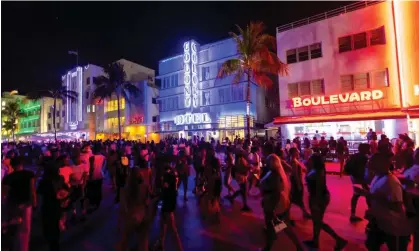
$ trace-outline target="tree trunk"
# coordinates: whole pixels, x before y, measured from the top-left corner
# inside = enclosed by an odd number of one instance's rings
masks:
[[[57,138],[56,123],[56,97],[54,97],[53,110],[52,118],[53,120],[54,135],[55,143],[57,143]]]
[[[121,127],[120,110],[120,91],[118,88],[117,93],[117,110],[118,120],[118,124],[119,140],[123,139],[122,138]]]
[[[15,142],[15,129],[12,129],[12,142]]]
[[[246,137],[250,142],[250,101],[251,103],[250,96],[250,82],[251,84],[250,77],[250,70],[248,70],[247,75],[247,80],[246,97],[246,117],[247,129],[246,127],[247,133]]]

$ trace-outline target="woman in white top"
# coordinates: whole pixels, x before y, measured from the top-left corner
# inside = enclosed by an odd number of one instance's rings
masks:
[[[73,220],[77,215],[77,208],[76,204],[80,201],[81,212],[82,216],[82,221],[84,221],[86,213],[85,206],[82,202],[83,202],[85,188],[86,182],[89,172],[89,164],[82,162],[79,152],[75,152],[73,159],[74,164],[72,167],[73,171],[70,177],[71,191],[71,198],[73,209]]]

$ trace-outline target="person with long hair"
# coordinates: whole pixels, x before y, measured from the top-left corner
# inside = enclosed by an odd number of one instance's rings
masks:
[[[313,224],[313,236],[312,240],[304,241],[307,246],[311,248],[319,248],[320,234],[322,229],[335,239],[336,243],[335,250],[342,250],[346,246],[348,242],[337,234],[330,226],[323,221],[324,215],[327,208],[330,202],[330,193],[327,187],[326,178],[326,173],[324,159],[320,154],[313,154],[309,160],[309,168],[310,172],[307,174],[306,179],[309,195],[309,205],[311,213]]]
[[[118,229],[121,234],[121,239],[118,245],[117,249],[123,251],[127,250],[128,242],[130,236],[135,233],[138,241],[137,246],[138,250],[148,250],[148,234],[151,222],[151,208],[149,207],[151,191],[151,171],[147,166],[147,162],[143,159],[138,160],[139,167],[134,167],[129,177],[127,186],[121,189],[121,197],[118,221]]]
[[[226,149],[225,159],[224,176],[224,185],[227,189],[228,191],[228,195],[231,195],[233,192],[234,194],[234,189],[231,184],[232,174],[232,170],[234,167],[234,159],[233,152],[231,146],[228,146]]]
[[[273,246],[276,234],[274,228],[273,222],[275,218],[284,221],[287,226],[284,230],[285,234],[292,240],[298,251],[305,250],[292,228],[287,216],[287,213],[290,207],[290,194],[291,188],[286,174],[281,164],[280,158],[275,154],[270,154],[266,159],[266,167],[269,171],[267,173],[261,180],[262,205],[264,216],[266,230],[265,241],[265,247],[259,250],[262,251],[270,251]]]
[[[299,160],[299,153],[297,149],[297,148],[292,147],[289,152],[290,154],[290,164],[292,168],[292,171],[290,176],[291,184],[291,199],[292,203],[296,205],[301,209],[303,213],[303,217],[307,219],[311,217],[306,208],[304,204],[304,197],[303,176],[303,172],[307,172],[305,167]]]
[[[200,205],[204,218],[210,217],[214,217],[216,222],[219,222],[220,218],[220,199],[222,187],[221,176],[221,165],[219,160],[215,155],[214,148],[210,145],[208,145],[208,152],[207,156],[206,165],[204,168],[204,175],[206,182],[205,192],[201,196],[200,200]]]
[[[231,196],[224,197],[230,201],[230,203],[233,203],[235,198],[240,195],[242,196],[243,206],[242,210],[240,211],[247,212],[251,211],[251,209],[248,205],[247,200],[247,179],[249,174],[250,168],[250,166],[247,161],[242,151],[238,151],[236,154],[235,167],[235,178],[237,182],[239,185],[239,190],[238,190]]]
[[[43,233],[48,243],[49,250],[54,251],[59,251],[60,247],[59,243],[60,237],[60,231],[65,229],[64,225],[65,221],[63,219],[63,213],[69,204],[69,190],[68,183],[65,182],[65,178],[59,174],[59,168],[52,160],[44,169],[44,174],[38,186],[38,192],[42,197],[41,209]],[[61,155],[60,161],[65,160],[65,155]]]
[[[170,165],[167,161],[164,165],[165,172],[162,177],[162,189],[160,197],[162,201],[160,228],[160,238],[154,246],[154,250],[164,250],[165,239],[168,226],[172,231],[175,238],[175,244],[177,247],[178,251],[183,251],[183,246],[176,226],[174,213],[176,209],[177,199],[178,193],[177,189],[179,180],[176,170],[170,167]]]

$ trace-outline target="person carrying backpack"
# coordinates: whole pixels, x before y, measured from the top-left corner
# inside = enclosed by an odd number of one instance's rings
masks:
[[[365,174],[367,167],[368,159],[368,155],[370,151],[370,145],[365,143],[361,143],[358,148],[358,152],[351,156],[346,163],[344,169],[345,173],[350,175],[353,187],[353,195],[351,201],[351,211],[350,222],[354,222],[361,221],[361,218],[356,216],[356,208],[358,200],[361,196],[365,196],[369,189],[368,182],[365,178]]]

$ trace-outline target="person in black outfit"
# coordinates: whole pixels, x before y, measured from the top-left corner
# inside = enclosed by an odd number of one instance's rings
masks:
[[[174,212],[176,207],[178,192],[177,190],[179,178],[176,170],[171,168],[169,163],[165,163],[164,166],[165,172],[162,177],[162,190],[161,194],[162,206],[161,211],[162,215],[161,222],[160,238],[154,246],[154,250],[164,250],[164,244],[167,230],[167,226],[171,228],[176,240],[176,244],[178,251],[183,251],[183,248],[176,225],[175,221]]]
[[[57,165],[53,162],[49,162],[44,168],[44,175],[38,186],[38,192],[43,198],[41,207],[42,223],[44,237],[46,238],[49,246],[49,250],[54,251],[59,251],[60,247],[59,243],[60,237],[60,232],[59,223],[62,211],[69,205],[68,188],[63,177],[59,175],[59,170]]]

